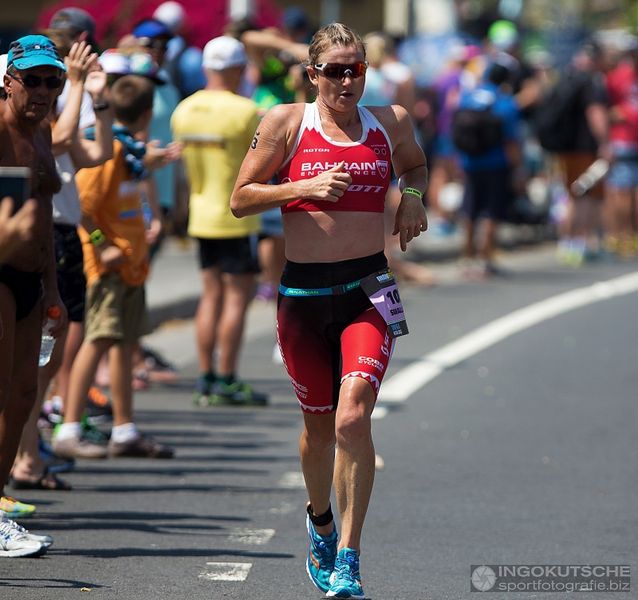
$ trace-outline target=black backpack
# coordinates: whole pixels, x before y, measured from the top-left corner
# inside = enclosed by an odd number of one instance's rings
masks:
[[[503,120],[493,112],[491,104],[482,109],[459,108],[455,111],[452,118],[452,140],[457,149],[471,156],[478,156],[486,153],[504,144]]]
[[[542,148],[551,152],[562,152],[576,149],[576,141],[578,120],[581,109],[579,102],[580,96],[588,80],[579,73],[571,72],[562,76],[556,84],[544,96],[535,110],[533,121],[533,126],[539,142]]]

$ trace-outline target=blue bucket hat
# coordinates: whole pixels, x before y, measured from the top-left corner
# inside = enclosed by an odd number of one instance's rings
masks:
[[[52,66],[65,72],[66,68],[64,63],[59,54],[55,45],[48,37],[40,35],[28,35],[20,38],[10,44],[7,60],[7,67],[13,67],[20,71],[42,66]]]

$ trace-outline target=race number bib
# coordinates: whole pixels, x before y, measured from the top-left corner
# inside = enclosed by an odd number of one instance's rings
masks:
[[[393,338],[408,334],[409,333],[404,311],[395,279],[391,271],[385,270],[368,276],[361,280],[361,287],[368,297],[375,308],[380,314],[386,323],[389,335]]]

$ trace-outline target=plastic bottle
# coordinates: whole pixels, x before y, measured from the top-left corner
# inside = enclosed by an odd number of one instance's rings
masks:
[[[49,307],[47,310],[47,320],[42,330],[41,344],[39,358],[39,367],[42,367],[49,363],[55,343],[55,339],[51,334],[51,330],[56,324],[61,315],[61,311],[59,307],[54,305]]]
[[[610,166],[608,161],[604,159],[597,159],[588,167],[586,171],[579,176],[571,185],[572,194],[577,197],[581,197],[590,191],[608,172]]]

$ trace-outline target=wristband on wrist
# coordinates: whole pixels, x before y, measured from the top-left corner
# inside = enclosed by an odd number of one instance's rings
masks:
[[[96,229],[89,234],[90,241],[96,247],[100,246],[106,242],[106,237],[100,229]]]
[[[110,103],[107,101],[98,101],[93,104],[93,110],[96,112],[104,111],[110,108]]]
[[[415,188],[409,187],[407,187],[402,190],[402,194],[408,194],[413,195],[419,198],[419,200],[422,200],[423,196],[422,192],[419,190]]]

